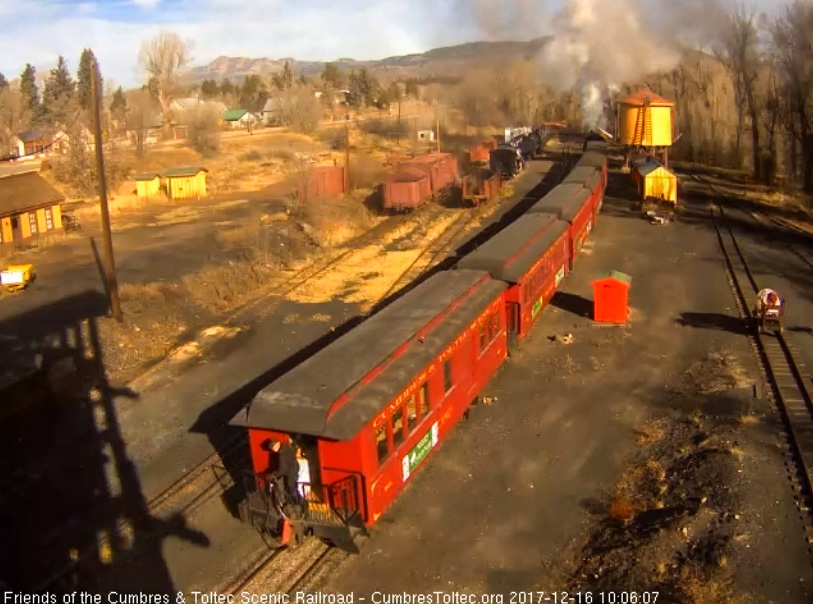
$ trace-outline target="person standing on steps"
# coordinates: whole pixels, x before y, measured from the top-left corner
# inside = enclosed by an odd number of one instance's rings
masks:
[[[297,485],[299,473],[299,466],[295,450],[291,444],[278,441],[272,441],[270,448],[271,453],[276,456],[277,473],[284,479],[285,487],[289,495],[295,501],[299,501],[299,494],[297,489]]]

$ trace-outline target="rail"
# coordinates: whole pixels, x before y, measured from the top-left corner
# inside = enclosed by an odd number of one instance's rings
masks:
[[[808,543],[813,543],[813,469],[813,396],[809,388],[810,379],[793,346],[781,332],[771,336],[757,331],[749,334],[748,338],[760,363],[769,394],[781,416],[789,438],[790,455],[796,469],[793,478],[794,486],[803,501],[799,504]],[[726,264],[730,284],[742,319],[753,325],[754,318],[738,273],[743,274],[754,294],[759,291],[757,282],[731,228],[726,221],[724,209],[718,208],[711,212],[718,239]]]

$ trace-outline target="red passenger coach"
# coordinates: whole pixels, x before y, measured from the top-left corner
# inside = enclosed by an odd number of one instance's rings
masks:
[[[512,349],[515,340],[524,338],[541,311],[549,302],[568,270],[570,250],[569,225],[550,214],[539,213],[522,216],[474,251],[457,262],[457,268],[487,270],[495,278],[511,284],[505,295],[509,345]]]
[[[528,214],[552,214],[569,223],[570,255],[570,267],[572,268],[584,243],[591,232],[594,219],[593,207],[591,203],[590,192],[580,184],[576,183],[560,184],[528,210]]]
[[[248,428],[253,470],[246,499],[241,503],[240,515],[278,545],[309,535],[316,535],[350,551],[357,551],[359,542],[443,440],[505,359],[507,349],[504,314],[506,284],[493,279],[484,271],[461,270],[438,273],[261,391],[231,423]],[[290,441],[304,453],[311,478],[297,481],[298,497],[275,474],[277,457],[268,451],[274,440]]]
[[[581,157],[576,164],[576,168],[583,166],[596,168],[600,170],[602,174],[604,187],[606,188],[608,181],[608,165],[606,152],[593,151],[587,150]]]
[[[590,201],[593,206],[594,222],[602,204],[604,191],[603,178],[599,169],[588,166],[576,166],[560,184],[580,184],[586,188],[590,193]]]

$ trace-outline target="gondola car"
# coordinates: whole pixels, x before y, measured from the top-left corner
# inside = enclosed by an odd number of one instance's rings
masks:
[[[570,267],[572,269],[583,245],[592,229],[594,214],[592,199],[589,191],[579,183],[571,183],[567,184],[561,184],[554,188],[545,196],[528,210],[529,214],[543,213],[556,215],[559,219],[569,223],[570,255],[569,253]]]
[[[577,166],[563,179],[561,184],[579,184],[586,188],[590,193],[590,201],[593,206],[594,222],[603,202],[604,191],[603,180],[601,172],[596,168],[588,166]]]
[[[247,428],[253,469],[240,510],[241,519],[254,525],[274,545],[293,543],[308,535],[315,535],[349,551],[358,551],[358,544],[451,430],[505,359],[507,347],[504,314],[506,283],[492,279],[486,271],[459,270],[438,273],[259,392],[247,408],[232,420],[232,424]],[[278,486],[271,474],[277,467],[269,446],[274,440],[291,441],[304,452],[310,467],[310,482],[297,485],[304,497],[297,500]]]
[[[488,271],[492,277],[508,283],[509,287],[505,295],[509,351],[513,350],[516,344],[527,335],[541,311],[549,302],[555,291],[568,272],[570,245],[568,233],[569,225],[550,214],[534,214],[520,217],[482,245],[459,261],[457,269],[475,269]]]

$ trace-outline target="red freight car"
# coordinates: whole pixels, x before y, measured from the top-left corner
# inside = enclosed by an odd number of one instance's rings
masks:
[[[498,144],[496,140],[492,138],[482,139],[482,141],[476,145],[471,146],[469,150],[469,156],[472,164],[481,164],[483,163],[488,164],[490,157],[490,151],[497,148]]]
[[[499,196],[502,182],[499,174],[494,173],[486,169],[475,169],[463,178],[462,193],[463,200],[471,203],[476,206],[489,201]]]
[[[304,200],[309,198],[318,197],[325,198],[336,197],[347,192],[348,188],[348,184],[347,171],[345,166],[318,166],[310,170],[305,174],[300,177],[299,186],[299,199]]]
[[[570,266],[573,266],[583,245],[592,229],[594,217],[594,211],[589,191],[579,183],[559,184],[527,211],[531,214],[543,213],[556,215],[560,219],[569,223],[570,255]]]
[[[510,286],[506,293],[506,316],[509,344],[512,348],[516,341],[525,337],[542,309],[548,304],[556,289],[568,272],[570,245],[568,223],[557,219],[553,214],[525,214],[457,263],[457,268],[487,270],[493,278],[508,282]]]
[[[411,170],[401,167],[395,174],[388,177],[384,184],[384,195],[383,206],[387,209],[403,210],[417,208],[430,200],[432,196],[430,179],[426,174],[416,170]]]
[[[594,214],[594,221],[603,203],[604,191],[603,178],[599,169],[591,166],[576,166],[562,182],[561,184],[566,184],[571,183],[576,184],[580,184],[586,188],[590,193]]]
[[[437,196],[447,187],[456,183],[459,178],[457,159],[452,154],[446,153],[433,153],[413,158],[401,166],[407,169],[420,171],[428,176],[430,180],[432,195]]]
[[[248,428],[254,474],[248,496],[240,505],[241,518],[280,543],[312,534],[355,552],[360,541],[444,439],[506,358],[506,340],[504,312],[506,284],[492,279],[487,272],[464,270],[438,273],[262,390],[231,423]],[[298,482],[299,497],[291,497],[268,473],[275,469],[277,455],[269,452],[273,440],[290,440],[305,453],[311,480]]]

